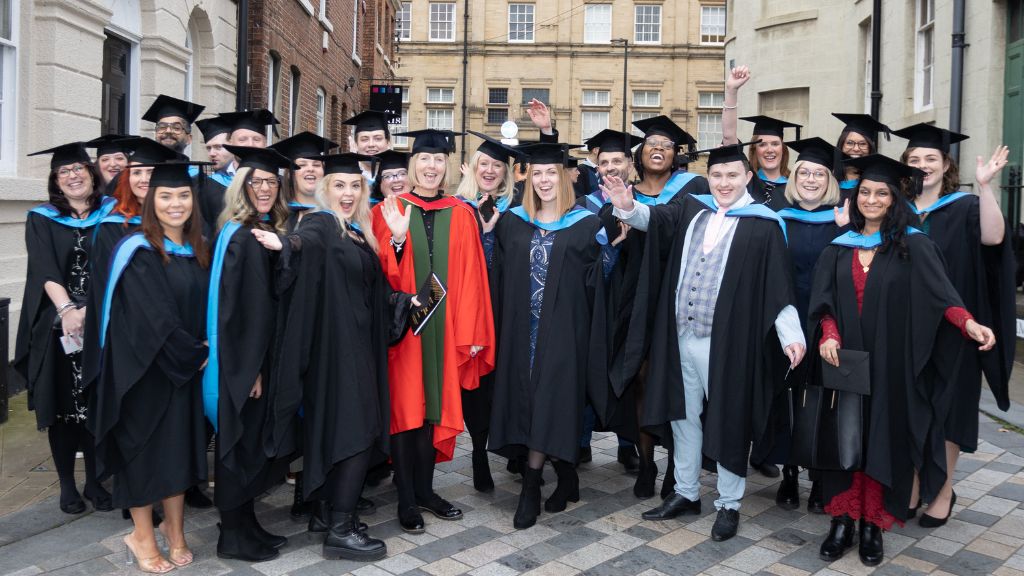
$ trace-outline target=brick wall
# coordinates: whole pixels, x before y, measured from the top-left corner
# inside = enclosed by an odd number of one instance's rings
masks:
[[[395,17],[399,4],[398,0],[365,0],[366,25],[361,28],[360,32],[362,36],[361,56],[363,63],[359,84],[363,109],[368,108],[370,84],[384,84],[394,79],[396,57],[394,37]]]

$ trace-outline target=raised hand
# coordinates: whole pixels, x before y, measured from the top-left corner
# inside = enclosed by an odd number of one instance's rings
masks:
[[[468,164],[466,163],[462,163],[460,167],[460,171],[463,176],[467,176],[470,172],[470,168]]]
[[[259,243],[267,249],[273,251],[280,251],[283,247],[281,239],[277,234],[259,229],[253,229],[251,232]]]
[[[995,150],[988,162],[984,162],[981,156],[977,156],[977,164],[975,177],[977,182],[980,186],[988,186],[992,180],[1008,163],[1008,147],[1004,145],[999,145]]]
[[[478,211],[477,215],[481,225],[483,233],[491,233],[494,229],[500,216],[500,212],[496,209],[495,209],[490,219],[485,219]]]
[[[751,78],[748,66],[738,66],[731,69],[730,73],[726,79],[726,90],[737,91]]]
[[[411,215],[411,209],[406,209],[403,214],[399,199],[392,196],[384,199],[381,213],[392,234],[393,241],[400,244],[405,241],[409,227]]]
[[[551,133],[552,124],[549,109],[544,103],[534,98],[528,104],[526,111],[535,127],[539,129],[544,133]]]
[[[622,211],[627,212],[632,210],[634,203],[632,191],[632,185],[627,187],[624,181],[618,176],[605,176],[599,186],[599,188],[606,197],[612,202],[613,206]]]
[[[850,222],[850,199],[846,199],[843,204],[842,209],[838,207],[833,209],[834,215],[834,222],[839,227],[847,226]]]

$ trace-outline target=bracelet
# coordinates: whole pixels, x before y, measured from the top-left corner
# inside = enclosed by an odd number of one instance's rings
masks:
[[[724,104],[723,103],[722,108],[728,110],[732,110],[737,109],[738,105],[729,106]]]
[[[62,318],[63,313],[70,308],[75,306],[73,301],[69,300],[62,305],[58,308],[56,313],[58,317]]]

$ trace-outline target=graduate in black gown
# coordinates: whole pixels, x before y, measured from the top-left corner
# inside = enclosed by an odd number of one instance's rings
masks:
[[[498,332],[497,359],[489,449],[510,458],[528,450],[527,466],[513,525],[520,530],[532,526],[540,512],[540,480],[545,459],[551,459],[559,484],[544,504],[547,512],[557,512],[579,499],[579,481],[575,468],[585,402],[588,395],[600,418],[604,418],[608,391],[605,341],[604,288],[601,246],[597,238],[601,223],[591,212],[574,206],[574,193],[565,172],[567,148],[559,144],[536,144],[521,149],[530,159],[523,204],[497,220],[491,280]]]
[[[318,209],[304,216],[301,226],[285,239],[261,229],[253,232],[265,246],[273,250],[290,249],[294,255],[288,278],[280,285],[293,291],[279,354],[300,358],[303,397],[304,491],[308,500],[318,491],[329,503],[329,525],[322,549],[325,557],[369,561],[381,558],[387,553],[384,542],[370,537],[358,519],[357,504],[369,466],[377,456],[387,454],[390,440],[387,365],[388,344],[403,336],[413,297],[392,292],[384,276],[376,250],[375,236],[362,232],[370,228],[369,188],[359,164],[373,159],[356,153],[325,156],[325,178],[318,190]]]
[[[870,396],[839,392],[838,407],[851,406],[861,417],[862,446],[859,463],[853,470],[821,470],[827,513],[833,516],[830,532],[820,547],[820,557],[827,561],[838,560],[854,542],[854,521],[859,519],[859,555],[863,564],[874,567],[884,559],[882,532],[906,519],[915,470],[944,477],[946,464],[940,407],[964,351],[979,342],[984,351],[996,344],[992,331],[973,320],[947,276],[939,249],[926,235],[908,227],[912,217],[900,188],[920,172],[878,154],[849,161],[862,171],[858,194],[850,209],[851,231],[836,238],[823,252],[817,265],[808,313],[808,332],[814,345],[808,361],[841,366],[843,349],[869,353]],[[840,453],[837,437],[822,433],[821,439],[833,438],[832,443],[818,445],[819,454]]]
[[[113,254],[99,330],[104,361],[92,403],[100,478],[114,477],[114,505],[130,509],[135,529],[123,540],[143,571],[162,573],[194,561],[183,534],[184,491],[207,479],[206,426],[202,404],[201,375],[209,354],[206,342],[205,314],[209,276],[209,253],[202,235],[202,223],[188,171],[190,162],[155,165],[143,206],[141,230],[126,237]],[[166,518],[159,527],[170,548],[166,559],[157,547],[151,516],[151,506],[160,500]]]
[[[616,263],[608,280],[608,296],[611,348],[610,376],[613,389],[618,399],[616,411],[608,425],[637,444],[639,459],[639,470],[633,492],[640,499],[652,498],[658,469],[654,461],[654,445],[660,443],[669,449],[668,462],[672,461],[671,432],[667,430],[644,430],[639,427],[646,376],[645,351],[626,350],[626,335],[632,314],[645,240],[644,232],[630,229],[619,247]],[[708,190],[706,177],[685,170],[697,141],[665,115],[634,122],[634,126],[643,132],[644,138],[636,152],[634,164],[639,180],[632,188],[635,200],[652,206],[681,201],[688,194],[706,194]],[[663,498],[671,492],[674,481],[671,471],[665,475],[661,491]],[[653,294],[643,294],[638,297],[655,298]]]
[[[13,366],[26,383],[29,409],[35,411],[38,430],[47,430],[51,452],[60,482],[60,510],[76,515],[86,509],[77,487],[74,474],[75,454],[80,448],[84,452],[86,471],[85,497],[98,509],[111,510],[111,496],[97,480],[92,438],[87,422],[90,417],[82,372],[83,352],[66,353],[60,339],[82,346],[87,317],[94,310],[88,305],[91,287],[89,267],[93,229],[113,208],[113,200],[101,195],[102,180],[81,143],[72,143],[32,154],[51,154],[47,187],[49,202],[29,211],[26,221],[27,274],[19,321]]]
[[[750,192],[757,202],[763,204],[776,211],[786,207],[785,190],[791,172],[789,166],[789,152],[784,142],[785,128],[796,128],[796,139],[800,139],[801,125],[765,116],[751,116],[739,119],[754,123],[752,138],[756,143],[749,148],[748,160],[757,177],[752,183]]]
[[[277,365],[272,350],[278,316],[278,300],[275,293],[277,255],[266,251],[249,231],[256,229],[283,233],[290,213],[281,193],[282,183],[277,171],[293,166],[290,160],[273,149],[227,146],[225,150],[239,158],[238,172],[225,193],[225,210],[218,218],[219,231],[212,257],[207,326],[211,358],[203,379],[205,413],[217,429],[215,468],[216,485],[215,500],[221,519],[217,550],[220,557],[259,562],[277,557],[288,538],[271,534],[261,527],[254,513],[254,499],[270,487],[271,482],[284,473],[284,466],[274,466],[276,458],[294,452],[293,426],[301,395],[296,381],[272,389],[270,377]]]
[[[96,149],[94,163],[100,173],[103,184],[104,195],[112,196],[118,181],[118,175],[127,167],[130,150],[126,149],[121,141],[129,137],[122,134],[106,134],[84,143],[84,147]]]
[[[747,194],[746,187],[754,177],[738,144],[709,150],[708,177],[711,195],[689,195],[681,201],[652,207],[635,201],[621,181],[606,186],[618,218],[635,228],[648,231],[638,289],[641,294],[657,290],[657,300],[636,299],[627,340],[651,337],[642,426],[655,427],[668,423],[672,426],[676,489],[661,505],[643,514],[645,520],[662,520],[700,512],[699,475],[703,456],[717,462],[719,498],[714,501],[718,514],[710,535],[716,542],[734,537],[737,531],[751,444],[758,461],[763,461],[773,446],[769,415],[777,390],[776,370],[782,365],[797,366],[804,354],[804,338],[795,308],[783,219]]]
[[[409,157],[407,153],[392,150],[388,150],[377,155],[379,173],[373,185],[370,200],[371,207],[382,201],[385,197],[402,195],[411,191],[408,175]]]
[[[293,162],[294,167],[286,170],[283,176],[282,194],[291,213],[286,228],[288,232],[294,231],[303,214],[316,207],[315,193],[318,185],[324,177],[323,157],[339,144],[307,131],[302,132],[269,146]]]
[[[876,153],[880,135],[885,135],[886,141],[890,139],[891,129],[868,114],[832,113],[833,116],[843,122],[844,126],[835,146],[839,153],[833,171],[834,175],[839,183],[841,200],[844,201],[855,196],[859,180],[859,171],[856,167],[837,160],[857,158]]]
[[[833,172],[837,149],[822,139],[816,137],[787,143],[798,155],[785,195],[787,202],[792,205],[777,212],[785,220],[797,311],[800,317],[801,325],[805,325],[815,265],[821,253],[849,222],[849,201],[839,210],[840,188]],[[777,397],[773,417],[777,430],[775,448],[767,460],[768,464],[782,464],[782,478],[776,494],[776,504],[785,509],[795,509],[799,507],[798,467],[790,461],[792,423],[789,417],[796,394],[811,375],[809,362],[804,362],[787,374],[778,375],[785,383],[786,393]],[[809,475],[812,481],[811,493],[808,498],[808,512],[823,513],[821,486],[815,471],[810,470]]]
[[[949,154],[949,146],[968,137],[930,125],[918,124],[893,133],[909,140],[901,161],[926,171],[920,193],[908,195],[912,210],[916,216],[912,225],[924,232],[935,242],[943,256],[949,277],[968,310],[983,324],[992,327],[999,344],[989,352],[966,351],[953,384],[955,393],[947,398],[949,405],[944,407],[947,464],[945,478],[921,477],[920,499],[915,492],[907,505],[916,508],[922,501],[928,504],[928,510],[919,520],[921,526],[934,528],[943,525],[951,515],[954,497],[952,477],[960,451],[971,453],[977,449],[979,407],[982,374],[1002,411],[1009,408],[1008,385],[1015,352],[1015,264],[1009,230],[991,185],[992,180],[1007,163],[1008,149],[999,146],[987,163],[978,156],[976,170],[977,194],[959,191],[959,167]]]

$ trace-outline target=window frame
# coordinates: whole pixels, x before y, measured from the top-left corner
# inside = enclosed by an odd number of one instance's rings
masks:
[[[451,108],[427,108],[426,126],[428,129],[453,130],[454,128],[454,110]],[[443,125],[438,124],[437,117],[442,115],[445,116],[450,121]]]
[[[698,108],[705,109],[716,109],[721,110],[724,106],[724,91],[698,91]],[[710,97],[711,102],[705,102],[704,97],[706,96]]]
[[[643,108],[639,110],[634,110],[631,112],[631,133],[636,136],[643,138],[645,135],[641,130],[632,124],[643,119],[647,119],[661,115],[661,111],[656,109],[653,110],[649,108]]]
[[[397,132],[407,132],[409,124],[408,125],[409,107],[403,107],[402,115],[398,124],[393,124],[389,126],[392,136],[392,144],[394,148],[409,148],[409,137],[394,135]]]
[[[454,104],[454,88],[448,87],[427,87],[427,96],[425,102],[427,104],[436,104],[449,105]],[[437,99],[433,99],[432,94],[435,90],[440,97]],[[444,98],[445,94],[451,95],[449,99]]]
[[[660,108],[662,104],[661,90],[635,89],[632,92],[632,108]],[[651,94],[656,95],[656,103],[650,103]],[[644,95],[643,101],[638,101],[638,95],[642,95]]]
[[[722,137],[722,114],[720,109],[716,110],[711,108],[699,110],[697,114],[697,131],[698,149],[705,149],[717,147],[721,145]],[[718,135],[717,141],[711,141],[707,135],[707,130],[704,126],[705,122],[715,117],[717,121],[718,132],[711,132]]]
[[[550,88],[523,87],[521,90],[521,101],[520,105],[524,106],[528,105],[530,100],[534,98],[545,103],[546,105],[550,105]],[[546,94],[544,99],[539,98],[531,92],[540,92],[542,91]],[[530,99],[526,97],[527,93],[531,93]]]
[[[405,41],[411,41],[412,37],[412,1],[404,1],[400,3],[400,8],[395,17],[395,33],[396,41],[400,42]],[[403,15],[407,18],[403,20]],[[403,31],[405,34],[403,37]]]
[[[634,6],[634,23],[633,30],[634,44],[643,45],[660,45],[662,42],[662,29],[663,19],[662,6],[659,4],[638,4]],[[641,31],[640,26],[653,26],[655,23],[647,22],[640,22],[640,17],[642,12],[646,12],[650,10],[650,14],[657,14],[656,30],[654,32],[648,31]],[[656,34],[656,40],[640,40],[641,34]]]
[[[20,2],[15,0],[9,3],[10,39],[0,37],[0,57],[2,61],[0,71],[0,174],[12,174],[16,171],[18,163],[16,155],[17,129],[18,62],[20,9]]]
[[[278,54],[270,50],[267,55],[268,76],[267,93],[267,109],[276,116],[280,102],[280,74],[281,60]],[[268,145],[273,143],[273,127],[269,126],[264,130]]]
[[[536,21],[536,6],[534,3],[518,2],[510,2],[508,5],[507,15],[508,33],[508,42],[517,44],[526,43],[535,43]],[[528,24],[525,22],[513,22],[513,8],[529,8],[529,38],[513,39],[513,25]]]
[[[324,137],[326,130],[326,118],[327,96],[323,87],[318,87],[316,92],[317,100],[316,123],[316,132],[319,136]]]
[[[488,106],[505,106],[509,105],[509,89],[506,87],[488,87],[488,98],[487,102]],[[504,97],[503,101],[495,101],[492,97],[496,90],[504,93]]]
[[[914,113],[934,109],[935,80],[934,76],[935,54],[935,17],[934,0],[915,0],[914,26],[915,38],[914,73]],[[930,20],[922,21],[930,10]],[[930,63],[924,60],[930,55]]]
[[[610,44],[612,37],[612,31],[613,13],[611,4],[586,4],[584,15],[584,44]],[[588,21],[588,17],[590,17],[592,12],[597,12],[600,11],[607,13],[607,22],[600,22]],[[596,39],[588,36],[596,29],[598,25],[602,27],[606,26],[607,38],[600,38]]]
[[[610,126],[610,110],[585,110],[581,112],[581,138],[584,140],[588,139],[601,131],[601,130],[606,129]],[[603,127],[599,127],[596,129],[588,128],[588,118],[595,118],[600,115],[603,115],[604,120]],[[598,124],[603,124],[599,122]]]
[[[611,94],[610,90],[594,89],[583,89],[581,97],[581,106],[586,107],[611,107]],[[591,96],[591,101],[588,102],[588,96]]]
[[[699,36],[701,45],[716,46],[720,46],[724,45],[726,34],[727,36],[728,20],[727,6],[723,5],[701,5],[700,16],[700,32]],[[705,34],[705,30],[713,26],[719,26],[717,22],[713,24],[706,22],[706,16],[712,12],[714,12],[716,17],[720,13],[723,20],[721,23],[721,34]]]
[[[292,66],[289,70],[290,74],[289,80],[289,109],[288,113],[289,122],[288,133],[289,137],[298,133],[296,128],[301,121],[300,113],[301,111],[301,72],[296,67]]]
[[[428,41],[433,42],[455,42],[457,35],[457,2],[429,2],[428,7]],[[451,28],[451,35],[447,38],[435,37],[434,23],[439,24],[450,24]],[[435,16],[435,8],[442,8],[441,7],[450,8],[451,21],[434,20]]]

